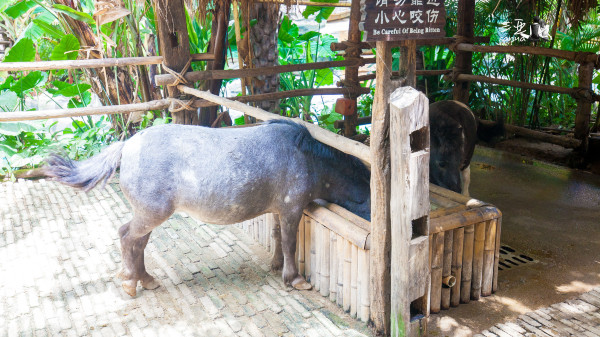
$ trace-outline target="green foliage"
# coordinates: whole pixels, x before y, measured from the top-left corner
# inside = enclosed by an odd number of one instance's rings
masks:
[[[32,40],[28,38],[23,38],[16,43],[9,51],[2,62],[31,62],[35,60],[35,55],[36,51]]]
[[[333,12],[336,7],[327,7],[311,6],[307,6],[302,13],[304,18],[308,18],[312,15],[316,15],[315,20],[316,22],[320,23],[325,20],[326,21]],[[338,3],[340,0],[324,0],[322,1],[320,0],[315,2]]]
[[[54,48],[49,58],[54,61],[59,60],[73,60],[77,59],[77,52],[80,48],[80,44],[76,37],[72,34],[68,34],[63,36],[60,40],[59,44]]]

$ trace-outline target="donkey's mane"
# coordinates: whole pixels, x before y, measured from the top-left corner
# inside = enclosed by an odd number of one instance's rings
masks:
[[[348,171],[344,170],[344,174],[349,175],[355,179],[365,179],[368,181],[370,178],[370,170],[359,159],[320,142],[314,139],[306,127],[300,124],[289,120],[280,119],[266,121],[264,124],[283,124],[293,128],[296,133],[295,142],[296,146],[303,152],[311,154],[321,160],[333,163],[349,163],[347,167]]]

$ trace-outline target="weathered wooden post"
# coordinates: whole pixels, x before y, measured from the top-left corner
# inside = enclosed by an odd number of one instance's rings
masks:
[[[474,22],[475,0],[458,0],[457,23],[458,42],[466,42],[473,43],[474,29]],[[472,53],[464,51],[456,51],[456,56],[454,70],[455,74],[472,74]],[[455,81],[453,88],[453,99],[468,104],[470,83],[469,81]]]
[[[592,98],[589,93],[592,88],[592,81],[594,69],[594,63],[589,62],[579,64],[578,75],[579,78],[578,89],[583,92],[577,96],[577,106],[575,122],[575,132],[574,137],[579,140],[581,140],[580,153],[585,155],[588,146],[589,128],[591,113]]]
[[[163,55],[163,66],[167,67],[173,71],[180,72],[184,69],[190,60],[189,39],[186,22],[184,0],[155,0],[154,3],[160,55]],[[185,124],[197,124],[198,121],[197,110],[194,108],[173,112],[173,119],[174,123]],[[179,96],[179,90],[174,86],[168,86],[168,93],[170,97],[175,97]]]
[[[444,37],[445,13],[444,2],[436,0],[429,0],[418,5],[410,3],[380,2],[361,0],[363,13],[360,28],[364,31],[366,41],[377,41],[376,87],[372,115],[371,144],[371,236],[370,267],[371,279],[370,296],[371,318],[377,331],[395,336],[416,335],[426,330],[426,320],[411,320],[411,306],[425,318],[428,314],[429,258],[428,222],[429,202],[428,189],[429,153],[428,98],[411,88],[401,88],[392,95],[394,103],[390,104],[390,94],[394,87],[390,79],[392,63],[391,45],[388,41],[403,40],[402,75],[406,84],[415,86],[415,58],[416,42],[409,40]]]

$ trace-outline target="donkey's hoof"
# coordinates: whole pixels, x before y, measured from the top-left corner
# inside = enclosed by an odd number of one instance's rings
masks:
[[[122,282],[122,284],[123,290],[129,295],[132,297],[136,296],[136,294],[137,280],[126,280]]]
[[[120,279],[123,280],[125,280],[127,278],[124,269],[120,269],[115,276]]]
[[[160,283],[154,279],[155,278],[149,275],[143,280],[141,280],[141,284],[144,289],[151,290],[158,288],[160,285]]]
[[[298,276],[297,278],[293,280],[291,284],[292,286],[293,287],[298,290],[308,290],[312,289],[312,285],[307,282],[302,276]]]

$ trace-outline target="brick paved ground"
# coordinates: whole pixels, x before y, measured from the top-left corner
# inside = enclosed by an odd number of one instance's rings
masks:
[[[314,292],[300,292],[284,287],[278,274],[268,271],[269,257],[265,250],[236,227],[197,224],[193,219],[176,215],[153,232],[146,251],[147,268],[163,285],[152,292],[138,288],[137,298],[131,298],[121,290],[120,282],[113,277],[120,266],[120,246],[116,229],[132,217],[116,183],[86,194],[53,182],[42,180],[0,184],[0,336],[116,336],[120,335],[147,336],[360,336],[370,333],[365,325],[352,319],[334,304]]]

